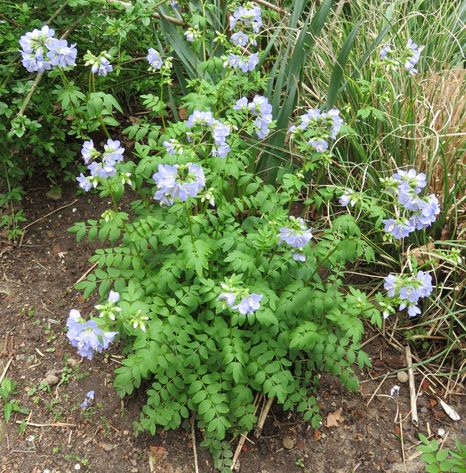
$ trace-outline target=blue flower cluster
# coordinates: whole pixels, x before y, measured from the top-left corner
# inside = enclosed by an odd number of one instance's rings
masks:
[[[87,358],[91,361],[95,352],[101,353],[104,350],[112,343],[118,332],[106,332],[99,328],[95,321],[91,320],[85,321],[81,316],[79,311],[73,309],[70,312],[67,322],[67,327],[68,329],[67,336],[73,347],[76,347],[80,356]]]
[[[84,57],[86,66],[91,66],[91,70],[93,74],[96,74],[100,76],[105,76],[109,73],[113,71],[113,65],[110,63],[111,57],[106,51],[102,51],[97,57],[88,50]]]
[[[254,53],[248,56],[241,56],[237,54],[230,53],[227,57],[226,64],[233,68],[238,68],[244,73],[251,71],[253,71],[259,62],[259,57],[258,53]]]
[[[418,173],[413,169],[406,171],[401,170],[394,174],[391,180],[387,180],[390,186],[390,190],[394,192],[397,196],[398,202],[405,211],[405,215],[400,217],[383,220],[385,227],[385,231],[391,234],[397,239],[401,239],[409,235],[411,232],[429,227],[436,220],[437,216],[440,212],[440,207],[437,197],[433,194],[421,198],[419,194],[426,185],[426,176],[422,173]],[[406,215],[407,211],[412,214]]]
[[[91,390],[92,391],[87,392],[84,400],[80,405],[80,406],[82,409],[86,409],[90,407],[93,402],[95,398],[95,391]]]
[[[205,179],[204,172],[201,166],[191,163],[184,165],[169,165],[159,164],[157,173],[154,173],[153,178],[157,188],[154,199],[159,201],[163,205],[172,206],[176,198],[183,202],[187,201],[189,197],[196,197],[205,185]]]
[[[222,158],[226,158],[230,150],[230,146],[227,144],[226,140],[231,133],[231,129],[230,125],[221,122],[215,119],[210,111],[204,111],[194,110],[185,122],[186,128],[191,129],[197,126],[206,127],[210,128],[215,145],[211,152],[212,156],[216,156]],[[175,147],[171,148],[172,152],[172,154],[166,145],[168,152],[173,155],[175,151]]]
[[[307,142],[316,152],[321,153],[328,150],[330,140],[335,140],[343,124],[343,120],[340,116],[340,111],[334,108],[326,112],[316,109],[310,109],[300,117],[300,124],[289,127],[289,132],[291,132],[292,137],[297,134],[301,134],[307,141]]]
[[[260,308],[260,303],[264,295],[254,293],[250,294],[248,290],[234,288],[222,282],[221,286],[224,291],[218,296],[218,300],[224,301],[225,305],[234,310],[238,310],[243,315],[245,315],[253,313]]]
[[[387,291],[388,296],[391,298],[395,298],[400,303],[399,308],[400,311],[407,308],[409,317],[413,317],[420,314],[421,311],[417,304],[420,298],[428,297],[433,291],[432,279],[431,275],[422,271],[418,271],[416,275],[408,278],[391,274],[384,279],[384,287]]]
[[[289,219],[289,226],[280,228],[278,236],[280,244],[285,243],[293,248],[301,250],[301,251],[293,254],[293,260],[301,262],[305,262],[306,258],[302,251],[303,247],[313,238],[311,229],[307,228],[306,224],[302,218],[296,218],[292,216]]]
[[[383,61],[393,69],[398,68],[402,63],[406,71],[413,75],[418,72],[415,67],[419,61],[421,53],[424,47],[422,46],[418,46],[410,37],[403,51],[397,53],[397,50],[392,45],[388,44],[384,45],[380,51],[380,59]]]
[[[255,34],[259,33],[262,26],[261,9],[256,5],[252,3],[248,3],[237,8],[230,17],[230,31],[238,30],[231,35],[231,40],[235,45],[243,48],[250,44],[256,46],[257,42],[255,38]],[[228,53],[224,66],[228,65],[232,68],[238,68],[244,73],[254,70],[259,62],[259,54],[256,52],[249,55],[241,55],[236,52]]]
[[[77,65],[75,64],[77,53],[76,44],[69,45],[67,41],[58,39],[54,37],[55,31],[46,25],[39,30],[35,29],[20,37],[19,43],[21,47],[22,63],[28,72],[41,72],[49,70],[53,67],[59,67],[63,68]]]
[[[269,127],[273,120],[272,112],[273,112],[272,106],[266,97],[262,96],[256,95],[252,101],[249,103],[247,97],[240,98],[233,107],[234,110],[246,110],[256,117],[254,121],[254,125],[256,129],[256,133],[259,139],[264,139],[269,133]]]
[[[244,6],[239,6],[238,9],[233,12],[229,19],[230,23],[230,30],[233,30],[238,27],[241,29],[251,29],[255,33],[259,33],[260,29],[262,26],[261,10],[258,6],[253,3],[248,3]]]
[[[83,160],[90,172],[90,176],[85,176],[81,173],[77,179],[79,186],[87,193],[92,187],[96,187],[100,179],[106,179],[115,175],[116,171],[115,165],[123,160],[124,149],[121,145],[119,140],[113,140],[109,138],[104,146],[104,153],[97,151],[92,140],[84,142],[81,152]],[[97,160],[101,157],[100,161]]]

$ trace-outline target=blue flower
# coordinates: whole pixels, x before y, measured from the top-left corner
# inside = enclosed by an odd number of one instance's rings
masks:
[[[383,47],[382,48],[380,52],[380,58],[381,60],[385,60],[393,50],[391,46],[388,44]]]
[[[90,407],[95,398],[95,391],[90,391],[86,393],[85,399],[80,405],[80,406],[82,409],[86,409]]]
[[[105,332],[97,326],[96,322],[92,320],[84,321],[77,310],[71,310],[67,323],[68,333],[67,331],[67,336],[73,346],[77,348],[79,355],[92,360],[95,351],[99,353],[106,349],[113,340],[117,332]]]
[[[52,66],[58,66],[63,68],[76,65],[76,62],[75,62],[77,54],[76,44],[67,45],[69,43],[65,40],[60,40],[53,37],[47,44],[49,51],[46,56],[48,57]]]
[[[305,262],[306,260],[306,256],[303,254],[298,252],[293,254],[293,260],[299,262]]]
[[[271,105],[269,102],[267,97],[256,95],[250,103],[246,97],[239,98],[233,107],[234,110],[248,110],[252,115],[256,116],[254,124],[258,138],[263,140],[268,134],[270,125],[273,120],[272,114],[273,110]]]
[[[408,57],[406,62],[404,66],[407,71],[412,75],[416,74],[418,72],[415,67],[419,61],[421,52],[423,49],[423,47],[419,47],[410,37],[407,43],[406,48],[408,52]]]
[[[45,25],[40,30],[36,29],[21,36],[19,43],[21,47],[22,63],[28,72],[42,72],[51,69],[52,65],[48,59],[47,54],[49,51],[49,45],[54,38],[55,32],[54,30]]]
[[[90,141],[85,141],[82,146],[81,153],[83,160],[85,164],[89,164],[90,162],[91,161],[100,155],[100,153],[95,149],[94,145],[93,140],[88,140]]]
[[[289,217],[290,227],[280,227],[280,232],[278,236],[280,243],[286,243],[291,247],[300,249],[304,247],[312,238],[312,234],[311,229],[308,229],[305,224],[302,218]]]
[[[234,33],[231,37],[232,42],[235,44],[243,47],[247,45],[249,41],[249,36],[240,30],[239,32]]]
[[[226,139],[230,134],[231,128],[228,124],[224,124],[219,121],[215,121],[212,126],[212,134],[216,147],[213,149],[212,154],[221,158],[225,158],[230,150],[230,146],[226,143]]]
[[[225,66],[228,65],[233,68],[238,68],[244,73],[248,72],[253,71],[259,62],[259,53],[254,53],[248,56],[241,56],[237,54],[230,53],[227,57],[225,64]]]
[[[214,116],[213,118],[212,112],[208,111],[204,111],[194,110],[192,114],[190,115],[185,123],[186,127],[190,129],[191,128],[197,125],[208,126],[212,125],[215,121]]]
[[[86,192],[90,192],[91,188],[95,188],[97,185],[97,180],[96,180],[91,176],[84,176],[81,172],[80,175],[75,179],[79,182],[79,187],[85,191]]]
[[[243,97],[239,99],[238,99],[234,106],[233,105],[233,110],[242,110],[247,109],[248,105],[248,101],[247,97]]]
[[[163,62],[161,57],[159,53],[153,48],[149,48],[148,51],[146,58],[148,62],[150,67],[149,69],[153,71],[155,71],[161,69]]]
[[[293,125],[288,129],[292,136],[296,134],[302,134],[307,139],[307,143],[314,148],[314,150],[320,153],[325,152],[329,147],[329,140],[335,140],[343,124],[343,120],[340,116],[340,111],[334,108],[326,112],[315,108],[313,109],[308,109],[306,113],[300,116],[298,125]]]
[[[397,285],[398,281],[397,277],[393,274],[390,274],[384,278],[384,287],[388,292],[388,296],[391,297],[395,297],[395,296],[397,289]]]
[[[409,235],[415,228],[413,224],[409,220],[405,218],[396,219],[390,218],[392,219],[386,219],[382,221],[385,225],[384,230],[389,233],[397,239],[401,239]]]
[[[384,281],[384,287],[388,292],[388,296],[395,299],[400,302],[399,309],[400,311],[407,308],[409,317],[413,317],[419,315],[421,311],[417,304],[420,298],[428,297],[433,291],[432,279],[431,275],[422,271],[418,271],[417,274],[409,277],[400,277],[393,274],[388,275]]]
[[[418,230],[420,230],[428,227],[436,221],[437,216],[440,212],[440,208],[439,203],[437,197],[433,194],[432,194],[420,200],[419,205],[419,212],[415,213],[410,219],[411,224]]]
[[[349,189],[345,189],[344,193],[339,197],[339,201],[340,205],[347,207],[349,204],[352,208],[356,203],[356,199],[355,199],[353,190]]]
[[[110,62],[111,56],[105,51],[101,52],[99,56],[95,56],[88,51],[85,57],[85,61],[86,59],[85,65],[91,65],[91,72],[95,74],[96,72],[100,76],[105,76],[113,70],[113,66]]]
[[[221,300],[225,301],[226,305],[230,307],[233,307],[234,303],[235,305],[237,295],[235,293],[231,292],[223,292],[218,296],[218,300],[223,301]]]
[[[120,140],[113,140],[109,138],[104,146],[104,152],[102,158],[103,162],[108,166],[114,167],[116,163],[122,162],[123,158],[123,154],[125,149],[121,146]]]
[[[251,28],[254,33],[259,33],[260,29],[262,26],[261,9],[257,6],[252,3],[248,3],[246,6],[242,6],[238,7],[238,9],[234,11],[229,20],[230,24],[230,30],[234,30],[236,26],[247,28]]]
[[[317,152],[321,153],[327,150],[329,146],[328,142],[326,140],[322,139],[312,139],[308,141],[308,144],[312,146]]]
[[[158,172],[153,175],[154,182],[158,187],[153,199],[159,200],[161,204],[171,206],[177,198],[183,202],[188,200],[189,197],[196,197],[205,185],[205,179],[204,172],[201,166],[189,162],[187,165],[166,165],[160,164],[158,167]]]
[[[163,145],[166,149],[168,154],[173,155],[177,154],[175,153],[182,154],[183,152],[183,148],[181,144],[175,139],[171,139],[163,141]]]
[[[417,194],[419,194],[426,185],[426,175],[423,173],[417,173],[415,169],[411,169],[407,171],[399,170],[393,175],[393,179],[399,182],[399,188],[398,186],[400,192],[407,192],[411,190]]]
[[[254,312],[260,308],[260,303],[263,297],[263,295],[253,293],[242,298],[240,302],[235,306],[232,307],[233,309],[238,310],[241,314],[246,315]]]

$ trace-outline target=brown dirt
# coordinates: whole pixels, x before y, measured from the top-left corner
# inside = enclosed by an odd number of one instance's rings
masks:
[[[154,437],[146,435],[135,438],[132,433],[132,425],[143,401],[143,394],[121,401],[111,386],[113,372],[118,360],[118,347],[92,361],[81,361],[66,339],[64,327],[70,308],[78,308],[85,314],[94,301],[85,301],[72,288],[73,284],[89,267],[88,259],[94,249],[86,243],[77,244],[67,229],[73,222],[99,216],[107,204],[94,197],[83,196],[74,204],[34,224],[27,232],[22,248],[0,241],[0,376],[11,358],[7,376],[17,382],[18,390],[14,398],[31,410],[30,415],[14,414],[7,426],[0,419],[0,472],[57,473],[80,471],[123,473],[149,473],[149,451],[154,454],[153,472],[193,473],[193,454],[189,424],[175,432],[160,432]],[[348,393],[334,378],[323,376],[319,393],[319,401],[324,417],[341,409],[341,419],[336,414],[336,427],[322,427],[315,432],[297,416],[284,413],[277,407],[272,408],[261,437],[257,440],[252,433],[241,454],[239,472],[244,473],[264,473],[295,472],[330,473],[418,472],[425,471],[422,463],[412,457],[416,452],[417,433],[436,432],[441,426],[449,433],[448,443],[466,434],[464,424],[452,422],[422,391],[418,401],[420,425],[418,430],[410,422],[407,384],[398,383],[395,374],[387,377],[368,407],[367,402],[385,374],[405,366],[403,361],[379,336],[366,347],[376,361],[373,368],[359,374],[362,381],[360,393]],[[25,203],[29,223],[74,199],[74,189],[69,188],[59,203],[45,198],[46,188],[30,192]],[[79,406],[88,390],[96,390],[95,405],[84,415]],[[200,473],[214,472],[208,453],[198,448]],[[49,370],[55,370],[60,383],[48,388],[41,383]],[[447,401],[459,411],[463,419],[466,413],[459,407],[461,396],[454,396]],[[19,432],[19,422],[27,419],[30,423],[54,425],[39,427],[28,425],[23,433]],[[389,397],[389,391],[396,384],[401,386],[400,397]],[[399,423],[394,422],[398,410],[403,420],[401,433]],[[401,437],[408,469],[403,466]],[[202,433],[197,431],[197,444],[202,440]],[[4,347],[7,337],[10,343]]]

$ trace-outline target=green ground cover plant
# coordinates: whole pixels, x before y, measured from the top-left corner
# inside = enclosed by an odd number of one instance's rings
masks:
[[[359,387],[353,368],[370,366],[369,356],[360,348],[366,322],[381,332],[392,319],[401,320],[400,338],[422,349],[428,361],[461,358],[464,342],[464,209],[465,161],[461,142],[464,101],[459,94],[463,56],[465,2],[310,2],[298,0],[274,4],[243,2],[201,2],[70,0],[58,6],[11,5],[15,20],[2,24],[7,50],[0,126],[9,140],[1,163],[7,187],[0,204],[9,209],[1,218],[12,239],[20,235],[22,180],[42,166],[53,180],[76,177],[80,192],[94,192],[113,204],[97,219],[77,223],[70,230],[79,241],[101,242],[90,261],[97,266],[76,288],[96,300],[95,310],[83,315],[73,308],[67,322],[67,336],[80,355],[91,360],[118,339],[125,358],[116,372],[114,387],[123,398],[143,388],[147,399],[135,428],[155,433],[158,427],[177,429],[185,418],[194,417],[219,469],[229,470],[232,460],[228,438],[249,432],[257,422],[255,401],[259,394],[301,414],[315,429],[322,423],[314,393],[321,373],[336,375],[349,390]],[[39,158],[35,163],[22,159],[32,146]],[[370,278],[362,283],[352,275]],[[80,148],[80,164],[73,163]]]

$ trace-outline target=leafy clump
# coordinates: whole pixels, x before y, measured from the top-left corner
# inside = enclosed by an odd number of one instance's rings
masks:
[[[443,472],[460,473],[464,472],[466,469],[466,446],[459,441],[456,442],[456,450],[451,450],[443,448],[436,439],[430,440],[420,434],[419,436],[422,442],[422,444],[418,446],[418,450],[422,453],[421,458],[426,464],[426,473],[439,473]]]
[[[380,323],[380,314],[361,291],[342,285],[345,266],[365,254],[366,248],[353,217],[345,215],[335,219],[331,225],[315,225],[289,213],[290,202],[299,201],[299,189],[305,185],[303,169],[284,174],[279,188],[267,184],[250,170],[256,154],[255,147],[249,145],[256,137],[255,115],[246,117],[236,102],[218,94],[216,110],[199,111],[190,103],[192,113],[185,122],[171,123],[157,140],[153,140],[136,163],[115,163],[111,176],[96,176],[102,195],[113,195],[115,202],[123,193],[126,181],[120,177],[131,173],[131,185],[140,197],[132,202],[130,214],[120,212],[117,206],[105,212],[100,220],[76,224],[71,230],[80,238],[108,240],[112,247],[97,250],[91,260],[99,267],[77,286],[88,296],[97,288],[102,299],[110,295],[118,304],[118,311],[112,302],[97,307],[99,324],[119,332],[126,356],[116,373],[114,385],[121,396],[130,395],[138,388],[146,389],[147,399],[137,426],[154,434],[158,426],[175,429],[194,412],[200,429],[204,432],[205,442],[219,459],[224,456],[222,443],[228,434],[249,432],[257,421],[254,400],[257,392],[274,399],[286,409],[298,411],[316,428],[322,423],[314,393],[318,373],[327,372],[339,377],[345,386],[355,390],[358,385],[352,369],[356,361],[361,368],[371,363],[360,347],[364,317]],[[219,125],[223,131],[221,144],[215,130]],[[310,158],[321,153],[310,146]],[[222,146],[226,154],[217,152]]]

